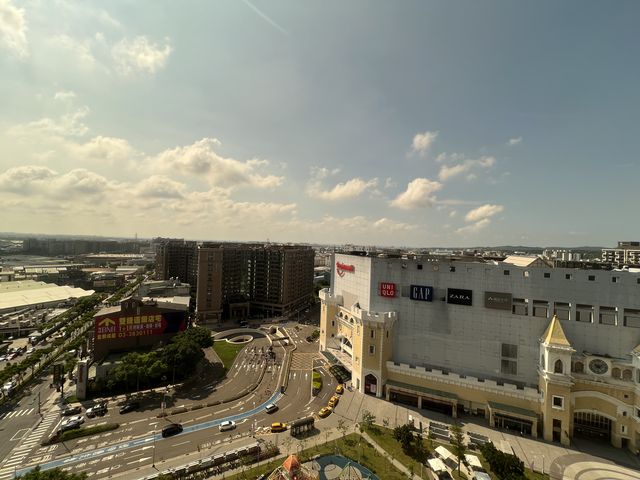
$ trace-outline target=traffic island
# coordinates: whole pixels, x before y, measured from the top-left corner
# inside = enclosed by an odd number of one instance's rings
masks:
[[[46,446],[67,441],[73,439],[95,435],[118,429],[121,426],[117,423],[107,423],[107,424],[90,427],[74,429],[59,433],[56,433],[40,445]]]

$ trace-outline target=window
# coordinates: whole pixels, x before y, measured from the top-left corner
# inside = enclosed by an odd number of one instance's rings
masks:
[[[421,264],[417,264],[417,268],[418,270],[422,270],[423,269],[423,265]]]
[[[389,331],[386,331],[386,337],[389,338]]]
[[[617,325],[617,308],[613,307],[599,307],[599,323],[607,325]]]
[[[554,366],[554,373],[557,374],[563,374],[563,364],[562,360],[559,359],[555,361]]]
[[[576,321],[580,322],[593,323],[593,305],[576,304]]]
[[[624,326],[629,327],[640,328],[640,310],[632,309],[628,309],[624,308]]]
[[[640,408],[636,408],[636,417],[640,418]]]
[[[619,277],[613,276],[611,279],[612,283],[617,283],[619,281]]]
[[[567,280],[571,280],[572,278],[572,274],[565,274],[565,279]]]
[[[504,343],[501,345],[502,357],[511,358],[516,358],[517,360],[518,352],[518,346],[516,345],[508,344],[504,344]]]
[[[524,271],[523,274],[524,277],[527,278],[530,276],[530,272],[528,271]]]
[[[621,377],[621,372],[620,368],[616,367],[615,367],[612,369],[611,376],[616,379],[620,379]]]
[[[543,318],[548,318],[549,303],[546,301],[533,300],[533,316]]]
[[[449,270],[451,273],[455,272],[456,268],[454,266],[450,266],[449,269]]]
[[[528,315],[528,300],[526,299],[512,298],[512,314],[526,316]]]
[[[550,272],[545,272],[544,274],[544,278],[550,278],[551,275]]]
[[[510,275],[510,270],[505,270],[504,269],[503,274],[507,276]]]
[[[372,330],[370,332],[370,338],[374,339],[375,337],[375,332],[376,331]]]
[[[552,395],[552,407],[556,409],[563,409],[564,405],[564,398],[565,397]]]
[[[622,378],[623,380],[628,381],[632,381],[632,372],[630,369],[626,369],[623,371]]]
[[[621,434],[625,434],[627,433],[627,429],[626,425],[621,425]]]
[[[595,281],[595,275],[589,275],[588,278],[589,281]]]
[[[512,360],[501,359],[501,372],[502,374],[511,375],[517,375],[517,362]]]
[[[370,345],[369,348],[369,354],[371,355],[375,354],[375,347],[374,345]]]
[[[335,326],[335,322],[336,321],[332,320],[331,325],[333,328]]]
[[[573,371],[577,373],[584,373],[584,365],[582,362],[578,361],[574,363],[574,366]]]
[[[570,310],[571,306],[569,303],[559,302],[555,302],[554,307],[554,315],[556,315],[558,319],[563,320],[570,320]]]

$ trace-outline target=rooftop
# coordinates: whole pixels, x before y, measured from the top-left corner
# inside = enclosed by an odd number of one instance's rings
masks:
[[[28,280],[23,281],[5,282],[0,283],[0,310],[8,310],[40,304],[64,301],[73,298],[80,298],[92,295],[95,291],[67,286],[60,286],[43,282]]]

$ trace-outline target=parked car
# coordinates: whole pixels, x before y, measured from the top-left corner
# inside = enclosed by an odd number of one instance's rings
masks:
[[[223,432],[224,431],[232,430],[236,428],[236,424],[234,421],[228,420],[227,421],[223,421],[219,426],[219,431]]]
[[[107,408],[107,404],[106,402],[102,402],[87,409],[86,412],[87,417],[92,418],[96,416],[102,416],[106,414],[108,410]]]
[[[287,428],[285,423],[277,422],[271,424],[271,431],[272,433],[276,433],[286,431]]]
[[[272,413],[278,410],[279,407],[277,405],[273,404],[269,404],[265,406],[265,411],[268,413]]]
[[[328,403],[328,406],[332,408],[334,408],[337,406],[340,397],[336,395],[335,395],[331,397]]]
[[[129,401],[122,405],[119,411],[120,414],[124,414],[134,410],[136,410],[140,408],[140,402],[138,401]]]
[[[82,407],[80,406],[69,406],[67,407],[61,411],[61,415],[63,416],[67,416],[76,415],[82,412]]]
[[[58,432],[62,432],[73,429],[78,428],[84,423],[84,419],[81,415],[77,415],[69,418],[61,423],[58,429]]]
[[[181,424],[173,423],[163,427],[162,432],[162,436],[166,438],[180,433],[183,431],[183,427]]]
[[[328,416],[332,413],[333,409],[332,407],[326,406],[328,407],[323,407],[319,412],[318,414],[320,418],[324,418]]]
[[[336,388],[335,393],[341,395],[344,393],[344,388],[343,384],[338,384],[338,386]]]

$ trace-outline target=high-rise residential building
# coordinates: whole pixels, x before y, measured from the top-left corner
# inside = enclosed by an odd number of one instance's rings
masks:
[[[157,280],[179,279],[181,281],[190,284],[193,292],[195,292],[197,279],[197,243],[193,241],[185,241],[182,239],[163,239],[157,244],[156,255],[156,272],[155,276]]]
[[[363,253],[335,255],[331,287],[321,291],[320,348],[331,362],[339,363],[351,373],[351,382],[358,391],[415,407],[440,411],[452,416],[473,415],[485,418],[489,425],[569,445],[575,436],[587,436],[636,452],[640,446],[640,273],[627,270],[600,270],[552,267],[539,259],[508,262],[426,256],[389,256]]]
[[[307,307],[313,301],[313,274],[314,252],[310,246],[288,245],[276,245],[209,243],[199,247],[198,262],[198,285],[196,299],[198,321],[204,324],[215,324],[227,319],[241,320],[253,315],[280,316],[293,313]]]
[[[602,249],[602,261],[604,262],[622,265],[640,265],[640,242],[636,241],[619,241],[617,248]]]

